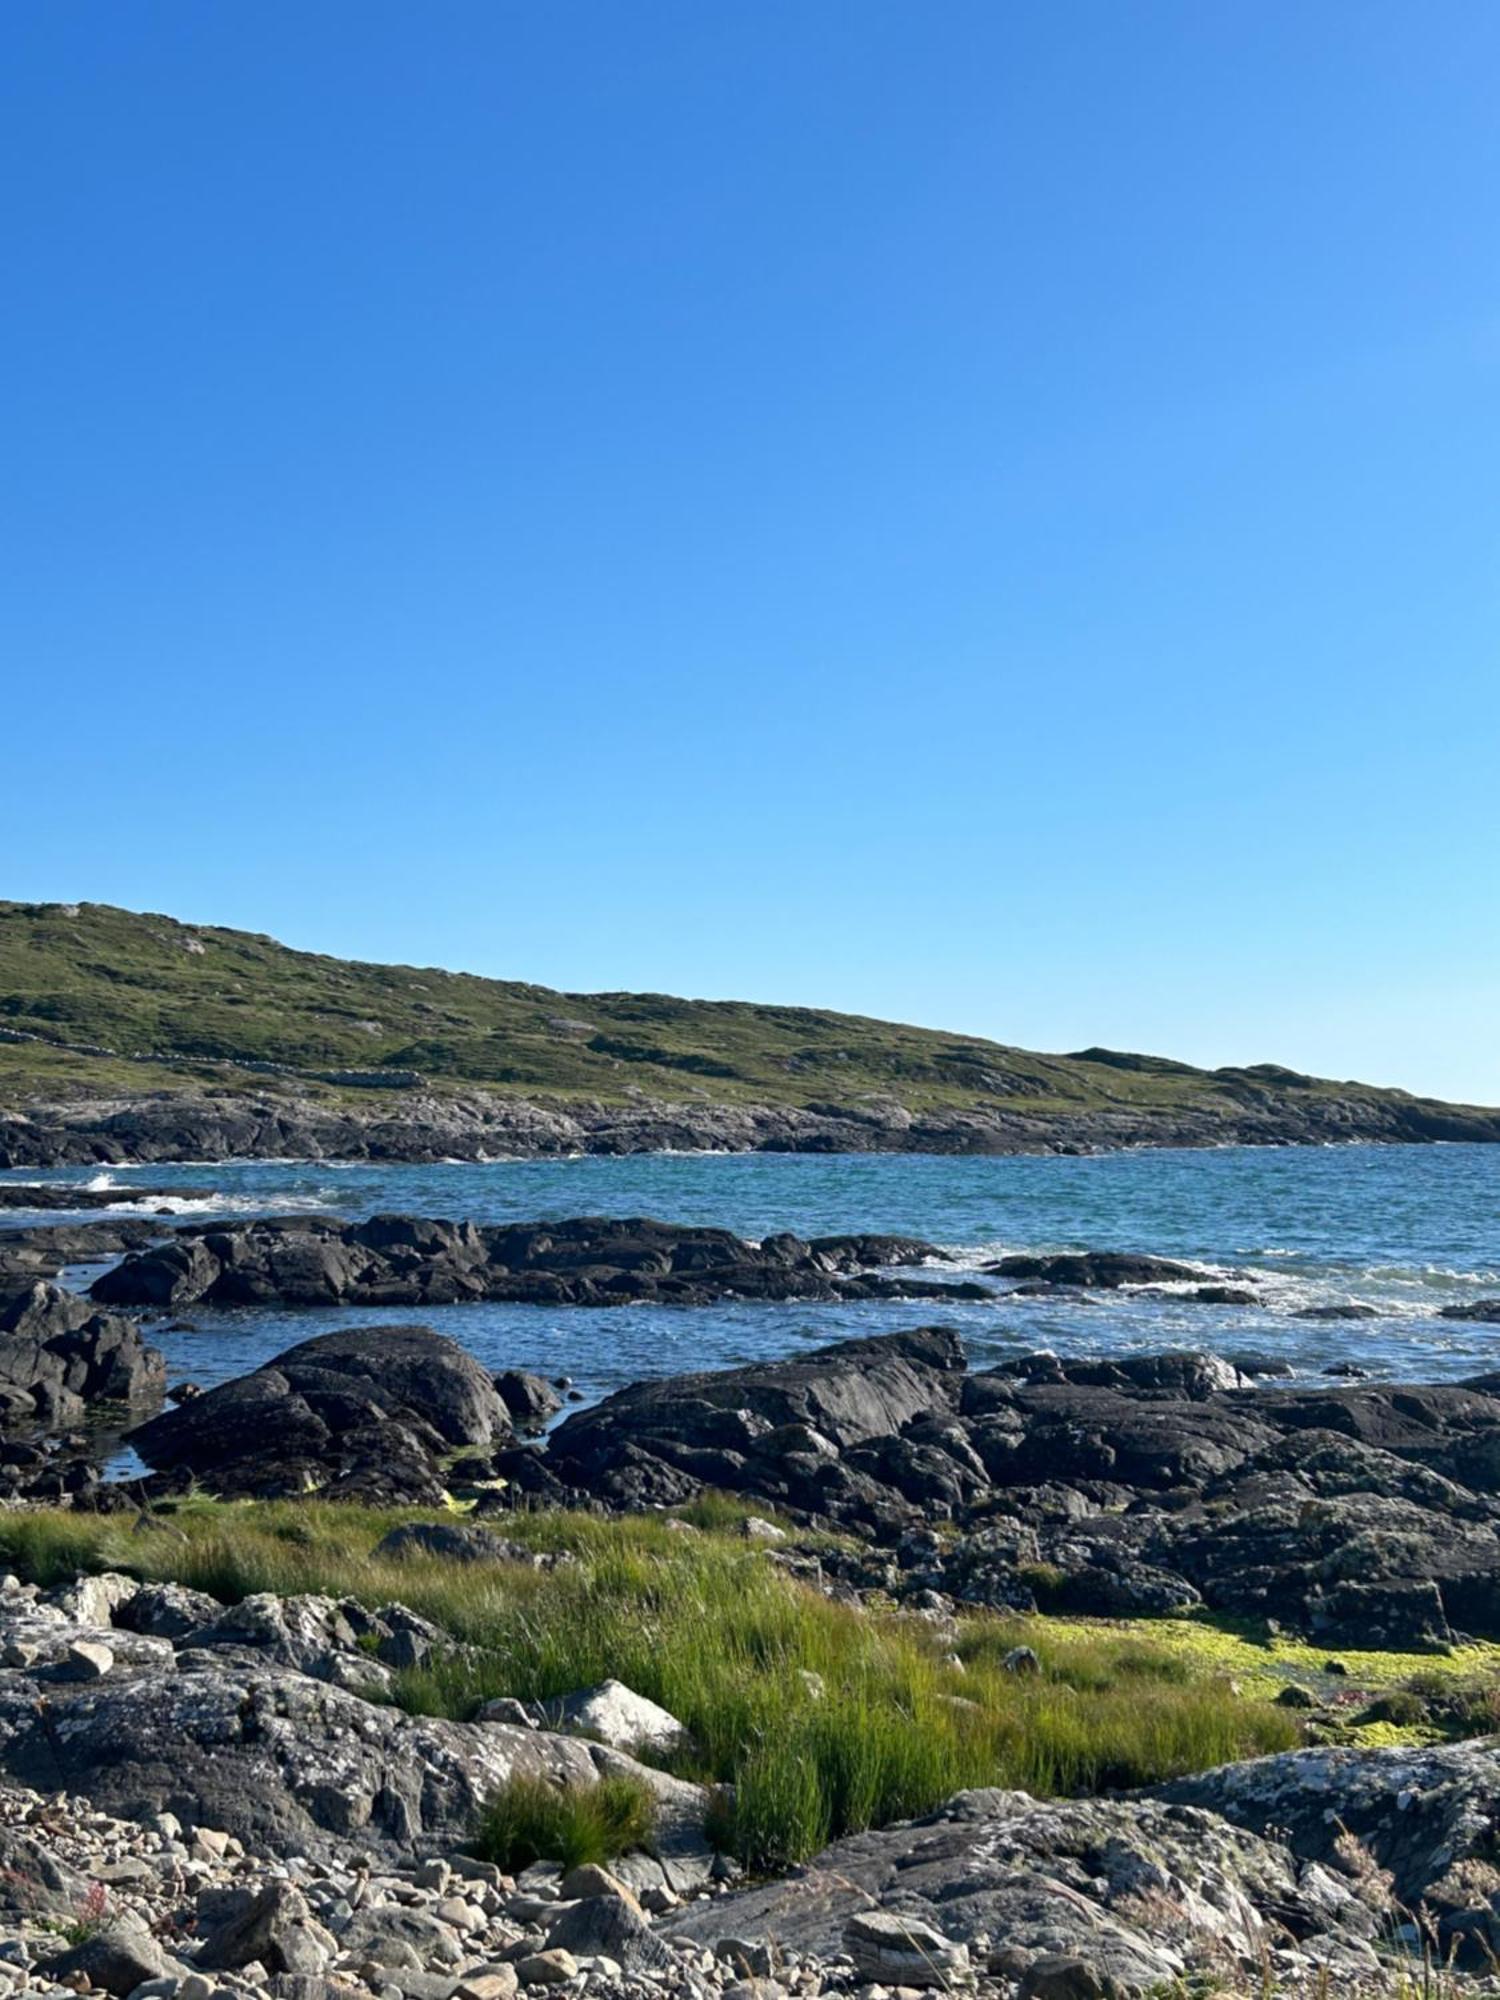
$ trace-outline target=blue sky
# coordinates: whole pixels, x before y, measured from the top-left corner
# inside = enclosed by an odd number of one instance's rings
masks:
[[[0,317],[0,653],[5,675],[4,895],[110,901],[266,931],[316,950],[450,965],[559,985],[798,1000],[1068,1049],[1097,1041],[1208,1062],[1268,1060],[1498,1103],[1500,611],[1500,10],[1490,5],[819,0],[459,0],[62,7],[20,0],[0,24],[6,310]]]

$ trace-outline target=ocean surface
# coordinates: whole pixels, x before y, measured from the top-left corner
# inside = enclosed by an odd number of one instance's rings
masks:
[[[328,1327],[421,1319],[465,1344],[487,1364],[568,1376],[590,1400],[632,1379],[776,1356],[849,1335],[937,1322],[960,1328],[976,1367],[1038,1349],[1081,1355],[1185,1347],[1282,1358],[1305,1380],[1347,1367],[1406,1380],[1452,1379],[1500,1366],[1500,1326],[1440,1320],[1441,1306],[1500,1293],[1500,1146],[1147,1151],[1086,1157],[957,1159],[932,1156],[655,1155],[427,1166],[268,1162],[0,1173],[0,1183],[118,1189],[121,1215],[160,1208],[137,1191],[168,1186],[186,1192],[168,1205],[190,1218],[326,1211],[353,1218],[394,1210],[485,1222],[606,1214],[725,1226],[752,1238],[785,1228],[806,1236],[860,1230],[916,1234],[957,1254],[960,1274],[1010,1250],[1129,1248],[1200,1263],[1208,1274],[1241,1273],[1263,1296],[1262,1307],[1201,1306],[1177,1295],[1097,1294],[1091,1300],[1003,1298],[994,1303],[732,1304],[703,1308],[625,1306],[601,1310],[474,1304],[435,1309],[189,1310],[187,1330],[151,1327],[173,1374],[209,1387]],[[1295,1317],[1306,1306],[1356,1301],[1378,1308],[1380,1319],[1321,1323]],[[0,1226],[68,1219],[66,1210],[0,1215]],[[84,1287],[97,1272],[75,1267],[64,1282]]]

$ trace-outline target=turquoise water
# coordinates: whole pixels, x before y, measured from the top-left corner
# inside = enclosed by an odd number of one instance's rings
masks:
[[[126,1214],[136,1189],[170,1186],[190,1192],[176,1207],[194,1217],[328,1209],[352,1218],[390,1209],[485,1221],[609,1213],[726,1226],[753,1238],[786,1227],[805,1235],[860,1229],[914,1233],[952,1250],[969,1266],[1016,1248],[1121,1248],[1151,1251],[1245,1274],[1264,1297],[1262,1308],[1204,1307],[1179,1297],[1103,1296],[1096,1303],[1011,1299],[988,1305],[799,1305],[581,1310],[468,1304],[422,1315],[492,1364],[568,1374],[591,1396],[645,1375],[729,1364],[855,1333],[942,1320],[961,1327],[977,1364],[1044,1346],[1070,1354],[1189,1345],[1283,1357],[1304,1377],[1346,1363],[1405,1379],[1449,1379],[1500,1365],[1500,1328],[1437,1319],[1441,1305],[1500,1292],[1500,1146],[1144,1151],[1079,1158],[952,1159],[928,1156],[665,1155],[427,1166],[269,1162],[3,1174],[0,1180],[117,1188]],[[203,1311],[191,1332],[153,1331],[176,1373],[207,1384],[255,1365],[294,1340],[330,1326],[412,1319],[412,1311]],[[1295,1318],[1299,1306],[1358,1300],[1381,1309],[1374,1322],[1318,1323]]]

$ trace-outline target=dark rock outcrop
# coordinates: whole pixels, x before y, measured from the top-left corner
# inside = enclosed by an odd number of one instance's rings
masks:
[[[460,1348],[422,1329],[369,1328],[307,1341],[254,1374],[189,1401],[133,1434],[140,1453],[168,1483],[190,1477],[219,1492],[439,1500],[449,1486],[472,1495],[481,1521],[534,1505],[669,1508],[714,1490],[861,1538],[869,1554],[826,1558],[843,1582],[1010,1609],[1122,1616],[1170,1614],[1194,1607],[1277,1622],[1333,1645],[1446,1646],[1461,1633],[1500,1637],[1500,1377],[1446,1385],[1262,1386],[1223,1358],[1191,1353],[1070,1359],[1034,1354],[970,1375],[957,1334],[942,1327],[848,1341],[776,1362],[636,1384],[565,1419],[540,1448],[515,1442],[512,1415],[494,1382]],[[488,1529],[462,1529],[484,1556]]]
[[[939,1249],[907,1238],[841,1235],[808,1241],[783,1233],[756,1245],[720,1229],[680,1227],[645,1219],[578,1218],[554,1223],[488,1226],[386,1214],[355,1224],[308,1215],[233,1225],[195,1225],[178,1230],[171,1240],[133,1255],[95,1282],[92,1295],[102,1304],[176,1310],[192,1304],[435,1305],[477,1300],[600,1307],[637,1301],[697,1305],[728,1297],[764,1300],[990,1297],[989,1288],[931,1277],[897,1278],[878,1274],[885,1267],[947,1261]]]
[[[36,1183],[0,1185],[0,1210],[40,1212],[56,1211],[79,1212],[105,1210],[128,1204],[132,1206],[200,1198],[202,1191],[183,1188],[118,1187],[108,1189],[69,1187]]]
[[[54,1427],[78,1424],[90,1406],[103,1402],[140,1406],[159,1400],[166,1382],[163,1356],[145,1344],[138,1327],[128,1318],[100,1312],[88,1302],[49,1283],[35,1281],[0,1302],[0,1431],[8,1427]]]
[[[967,1375],[955,1335],[932,1330],[840,1344],[790,1361],[637,1385],[562,1423],[544,1451],[501,1452],[490,1469],[507,1486],[481,1500],[481,1511],[579,1499],[632,1508],[681,1504],[708,1488],[728,1491],[812,1522],[854,1531],[875,1547],[849,1580],[1009,1609],[1148,1616],[1197,1607],[1276,1621],[1336,1645],[1446,1646],[1458,1632],[1500,1635],[1500,1379],[1424,1387],[1365,1384],[1314,1389],[1259,1388],[1237,1367],[1212,1355],[1172,1354],[1069,1360],[1040,1354]],[[958,1530],[941,1545],[923,1536],[936,1519]]]
[[[1109,1252],[1010,1254],[985,1267],[997,1276],[1070,1287],[1114,1289],[1126,1285],[1143,1285],[1200,1279],[1204,1273],[1196,1267],[1159,1257],[1133,1253]]]
[[[914,1333],[849,1341],[786,1360],[635,1385],[571,1417],[552,1434],[544,1464],[553,1479],[619,1505],[648,1505],[684,1499],[704,1486],[718,1486],[846,1520],[886,1518],[893,1466],[881,1464],[881,1450],[913,1453],[920,1447],[904,1435],[913,1423],[955,1406],[964,1363],[958,1336],[939,1328]]]
[[[299,1344],[259,1371],[216,1387],[160,1415],[130,1434],[145,1463],[162,1472],[192,1475],[222,1494],[283,1495],[318,1490],[328,1497],[423,1501],[442,1498],[441,1460],[456,1445],[492,1448],[510,1434],[510,1415],[491,1378],[463,1348],[426,1328],[382,1326],[329,1333]]]

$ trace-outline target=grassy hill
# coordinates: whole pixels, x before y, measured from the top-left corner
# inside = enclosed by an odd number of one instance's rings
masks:
[[[1363,1116],[1424,1103],[1397,1093],[1323,1082],[1270,1066],[1205,1072],[1168,1060],[1093,1049],[1070,1055],[1042,1055],[970,1037],[804,1008],[620,993],[578,994],[434,969],[370,964],[291,950],[263,936],[94,905],[41,905],[0,902],[0,1105],[155,1092],[296,1091],[301,1097],[367,1104],[387,1091],[441,1096],[489,1093],[545,1102],[660,1100],[824,1109],[892,1104],[919,1116],[983,1111],[1044,1121],[1103,1113],[1163,1118],[1214,1113],[1230,1127],[1245,1108],[1296,1102],[1304,1113],[1326,1100]],[[1456,1129],[1385,1136],[1492,1136]]]

